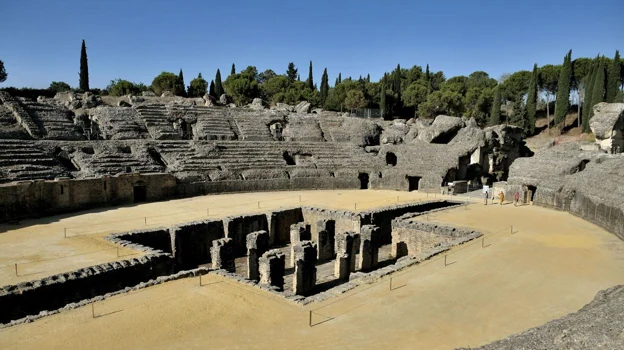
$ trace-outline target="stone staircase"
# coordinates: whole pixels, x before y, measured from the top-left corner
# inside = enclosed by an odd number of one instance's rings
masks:
[[[269,127],[265,122],[264,119],[266,119],[256,115],[235,115],[233,119],[239,131],[239,140],[250,141],[273,141],[273,138],[270,132]]]
[[[112,147],[107,143],[92,144],[90,153],[78,152],[72,154],[72,160],[85,174],[94,175],[116,174],[129,172],[152,173],[161,173],[165,171],[164,167],[158,164],[149,154],[146,146],[127,146],[118,148]]]
[[[44,131],[46,139],[59,140],[84,140],[85,138],[73,121],[72,114],[69,110],[63,107],[52,104],[35,102],[27,99],[21,99],[21,104],[37,125],[39,129]]]
[[[217,109],[195,105],[194,110],[198,114],[197,125],[196,124],[197,131],[194,138],[198,140],[236,140],[237,134],[232,129],[233,120],[224,109]]]
[[[33,180],[38,180],[43,179],[50,180],[59,177],[70,177],[67,172],[51,155],[44,152],[36,146],[33,142],[17,140],[0,140],[0,183],[5,183],[14,181]]]
[[[0,100],[4,105],[7,108],[12,112],[13,116],[17,122],[21,125],[32,138],[39,139],[44,137],[43,133],[35,122],[28,113],[21,105],[19,102],[6,92],[0,90]]]
[[[152,138],[158,140],[176,140],[180,139],[180,135],[173,127],[173,123],[167,119],[169,111],[165,105],[144,105],[142,106],[138,106],[134,109],[139,113],[139,115],[144,122],[149,133]]]

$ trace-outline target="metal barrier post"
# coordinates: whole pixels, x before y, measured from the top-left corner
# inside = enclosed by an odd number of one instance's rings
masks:
[[[309,310],[309,327],[312,327],[312,310]]]
[[[15,273],[16,277],[20,276],[18,274],[18,267],[17,265],[19,264],[15,263]]]
[[[64,238],[67,238],[67,228],[64,228]]]
[[[95,315],[94,309],[94,305],[95,303],[90,304],[92,305],[92,318],[96,318]]]
[[[146,227],[147,225],[147,217],[144,217],[144,221]]]

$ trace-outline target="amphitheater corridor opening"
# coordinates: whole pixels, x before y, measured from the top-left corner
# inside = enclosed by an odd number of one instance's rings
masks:
[[[422,177],[411,176],[407,176],[408,184],[408,191],[418,191],[419,187],[419,182],[421,178]]]
[[[146,184],[142,181],[138,181],[138,182],[134,184],[133,189],[134,203],[139,203],[148,201],[147,200],[147,188]]]
[[[395,154],[391,152],[387,152],[389,153],[386,153],[386,164],[390,166],[396,166],[397,162],[397,158]]]
[[[526,194],[525,203],[531,203],[534,201],[535,195],[537,188],[534,186],[527,186]]]
[[[368,189],[369,187],[369,174],[367,173],[359,173],[358,177],[360,181],[360,189]]]

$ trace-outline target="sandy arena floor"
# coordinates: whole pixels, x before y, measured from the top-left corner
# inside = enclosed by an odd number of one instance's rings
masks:
[[[203,276],[201,288],[198,278],[180,280],[94,304],[95,320],[89,306],[45,318],[35,322],[0,330],[0,349],[125,349],[288,348],[343,349],[347,348],[444,349],[485,344],[576,311],[591,300],[598,291],[624,282],[624,243],[600,228],[568,214],[533,206],[488,205],[476,203],[466,207],[456,208],[422,219],[478,228],[486,237],[455,249],[447,256],[439,256],[429,262],[409,268],[393,276],[391,292],[389,278],[374,285],[359,287],[340,297],[304,307],[299,307],[260,290],[212,275]],[[137,210],[137,214],[169,210],[167,203],[154,203],[132,208],[115,209],[109,212]],[[45,232],[57,232],[69,219],[56,219],[55,230],[37,227],[36,235],[46,237]],[[336,205],[340,197],[317,191],[316,196]],[[105,219],[106,212],[82,217],[83,222]],[[376,196],[377,192],[360,190],[356,196]],[[419,194],[387,192],[391,196],[415,196]],[[250,194],[246,198],[266,198],[267,194]],[[8,258],[2,237],[3,262]],[[309,326],[309,310],[313,310],[312,319],[313,327]]]

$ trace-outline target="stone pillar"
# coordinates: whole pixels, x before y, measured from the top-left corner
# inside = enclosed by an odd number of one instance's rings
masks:
[[[235,272],[235,266],[234,255],[233,242],[231,238],[222,238],[213,241],[211,249],[210,248],[212,263],[212,267],[215,269],[222,269],[226,270],[230,272]]]
[[[360,236],[358,233],[348,232],[336,234],[336,257],[334,273],[335,277],[342,279],[348,279],[350,272],[355,271],[356,263],[355,259],[357,251],[359,250],[360,240]]]
[[[305,295],[314,289],[316,282],[316,267],[315,267],[317,260],[317,245],[310,241],[302,241],[294,245],[294,257],[295,257],[293,281],[293,292],[298,295]]]
[[[301,222],[296,224],[292,224],[290,227],[290,233],[291,253],[290,266],[294,266],[295,261],[294,252],[294,247],[298,242],[306,241],[311,239],[310,229],[310,225],[309,225],[304,222]]]
[[[251,280],[258,281],[260,277],[259,274],[259,267],[258,263],[259,257],[267,251],[269,247],[269,235],[267,231],[259,231],[248,234],[246,238],[247,256],[247,262],[248,266],[247,273],[247,278]]]
[[[318,260],[322,262],[330,260],[335,256],[335,220],[320,220],[317,222],[318,238]]]
[[[259,266],[260,284],[270,285],[276,287],[280,290],[283,290],[284,286],[285,260],[285,254],[276,249],[263,253],[259,260]]]
[[[358,262],[358,269],[365,271],[375,269],[378,264],[379,245],[380,237],[380,231],[379,227],[372,225],[366,225],[361,227],[360,236],[360,242]]]

